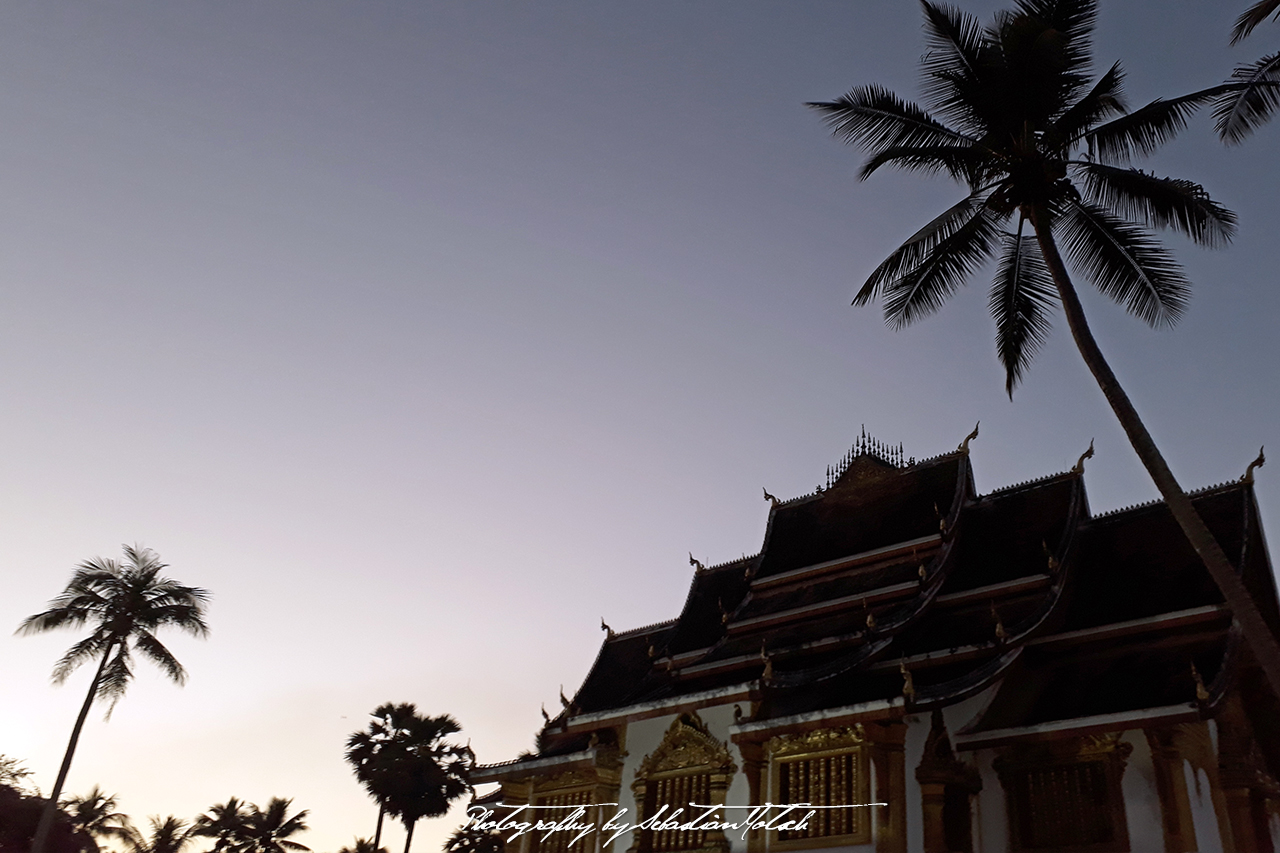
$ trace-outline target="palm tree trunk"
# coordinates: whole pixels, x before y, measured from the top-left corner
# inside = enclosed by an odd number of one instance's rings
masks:
[[[383,827],[383,823],[386,809],[385,803],[379,801],[379,811],[376,826],[373,845],[375,853],[380,849],[380,841]]]
[[[110,656],[114,644],[109,642],[90,686],[89,690],[78,716],[53,789],[43,810],[32,842],[31,853],[44,853],[44,847],[52,827],[57,808],[57,801],[61,794],[78,741],[89,711],[97,692],[98,686]]]
[[[415,824],[417,820],[405,822],[406,828],[406,840],[404,849],[404,853],[409,853]]]
[[[1240,576],[1176,480],[1135,409],[1102,354],[1089,328],[1080,302],[1058,251],[1043,210],[1032,206],[1027,212],[1048,268],[1055,282],[1075,342],[1131,443],[1184,534],[1216,583],[1276,696],[1280,698],[1280,647]]]

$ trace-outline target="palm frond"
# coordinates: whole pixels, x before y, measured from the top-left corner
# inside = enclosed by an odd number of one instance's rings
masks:
[[[970,195],[953,205],[916,232],[877,267],[868,278],[853,300],[853,305],[864,305],[879,296],[884,287],[901,277],[906,270],[916,267],[937,244],[978,214],[981,200],[977,195]]]
[[[108,702],[105,718],[109,719],[115,706],[125,693],[132,676],[132,659],[127,645],[122,643],[118,646],[104,669],[98,685],[97,697]]]
[[[1127,169],[1093,163],[1077,163],[1073,166],[1083,175],[1086,193],[1099,207],[1117,214],[1124,219],[1135,220],[1157,228],[1170,228],[1181,232],[1200,245],[1216,247],[1228,244],[1235,234],[1237,221],[1234,213],[1212,200],[1202,186],[1191,181],[1160,177],[1135,169]]]
[[[1177,262],[1154,237],[1139,226],[1121,220],[1095,205],[1082,202],[1066,205],[1056,224],[1064,237],[1061,244],[1072,263],[1086,274],[1101,292],[1153,327],[1172,325],[1180,318],[1189,298],[1190,285]]]
[[[863,146],[873,153],[894,147],[954,144],[958,142],[973,143],[973,139],[940,123],[917,105],[904,100],[883,87],[872,85],[854,89],[832,102],[811,102],[805,105],[818,111],[835,136],[847,144]]]
[[[1069,65],[1086,74],[1091,58],[1090,39],[1096,24],[1097,0],[1017,0],[1015,7],[1019,13],[1042,21],[1051,29],[1062,35],[1064,59]]]
[[[1073,143],[1089,130],[1105,119],[1124,113],[1126,109],[1123,96],[1124,71],[1118,61],[1101,77],[1084,97],[1074,103],[1054,124],[1052,130],[1055,140],[1045,144],[1052,144],[1057,141],[1064,146]]]
[[[1048,313],[1056,303],[1056,288],[1035,240],[1024,235],[1020,223],[1018,231],[1004,234],[1001,257],[989,297],[989,307],[996,324],[996,343],[998,356],[1006,371],[1006,390],[1011,399],[1013,391],[1033,358],[1046,341],[1051,326]]]
[[[999,236],[998,221],[1001,217],[984,206],[974,215],[931,248],[918,265],[884,287],[884,312],[887,324],[894,328],[901,328],[937,310],[960,287],[976,268],[990,258]]]
[[[922,88],[926,102],[941,115],[959,124],[960,128],[969,132],[980,132],[989,112],[988,85],[993,70],[992,53],[993,47],[985,29],[976,18],[952,6],[937,4],[922,0],[928,49],[922,60],[923,83]]]
[[[869,159],[860,170],[859,179],[864,180],[881,167],[887,165],[894,165],[910,171],[929,173],[947,172],[952,178],[974,185],[979,182],[988,164],[989,155],[973,146],[946,145],[942,146],[921,146],[897,147],[884,150]]]
[[[1280,19],[1280,0],[1262,0],[1245,11],[1237,20],[1233,30],[1231,44],[1236,44],[1245,38],[1270,15],[1274,14]]]
[[[147,631],[140,629],[134,635],[134,648],[157,666],[174,682],[180,685],[185,684],[187,676],[185,669],[165,646],[154,635]]]
[[[1239,85],[1219,97],[1214,108],[1215,129],[1226,144],[1238,144],[1268,119],[1280,106],[1280,51],[1248,65],[1237,67],[1232,74],[1232,81]]]
[[[1092,129],[1081,136],[1104,162],[1123,163],[1136,156],[1149,154],[1173,138],[1186,127],[1189,118],[1196,110],[1238,87],[1234,84],[1224,84],[1172,99],[1157,99],[1139,109]]]
[[[102,629],[75,643],[59,660],[56,664],[51,678],[55,684],[62,684],[70,674],[80,666],[89,661],[99,659],[105,654],[112,642],[112,638]]]

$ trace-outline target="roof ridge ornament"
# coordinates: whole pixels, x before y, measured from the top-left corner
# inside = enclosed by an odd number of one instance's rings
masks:
[[[689,551],[689,564],[695,568],[695,574],[700,574],[706,571],[706,566],[701,562],[693,557],[692,553]]]
[[[958,447],[957,451],[965,455],[969,455],[969,443],[978,437],[979,431],[980,421],[975,424],[975,428],[962,442]]]
[[[1076,463],[1071,470],[1070,473],[1077,475],[1082,475],[1084,471],[1084,464],[1085,460],[1094,457],[1094,441],[1092,437],[1088,448],[1078,459]]]
[[[600,626],[601,626],[601,630],[605,631],[607,635],[607,639],[613,639],[615,635],[615,631],[611,627],[607,625],[605,621],[602,616]]]
[[[776,509],[780,502],[778,498],[768,492],[766,487],[762,488],[764,499],[771,502],[772,508]]]
[[[1253,473],[1255,468],[1259,468],[1265,465],[1264,445],[1260,450],[1258,457],[1252,462],[1248,466],[1245,473],[1241,479],[1241,483],[1251,484],[1255,481]]]

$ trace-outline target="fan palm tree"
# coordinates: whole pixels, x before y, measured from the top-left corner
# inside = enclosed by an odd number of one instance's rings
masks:
[[[309,812],[304,809],[291,816],[287,815],[292,799],[273,797],[263,810],[254,805],[250,806],[243,833],[244,843],[236,849],[245,853],[285,853],[289,851],[310,851],[308,847],[289,838],[308,829],[305,819]]]
[[[386,802],[380,791],[384,786],[379,784],[393,761],[393,756],[411,737],[412,723],[417,718],[416,707],[413,703],[385,703],[374,710],[367,730],[354,733],[348,738],[345,758],[352,766],[357,779],[379,805],[379,809],[373,842],[375,848],[380,846],[383,824],[386,813]]]
[[[423,818],[441,817],[447,813],[453,801],[472,792],[469,777],[475,762],[474,754],[469,747],[446,742],[443,738],[461,731],[457,721],[448,714],[435,717],[419,717],[414,723],[405,754],[392,763],[388,777],[388,812],[400,818],[406,829],[405,853],[409,853],[416,822]]]
[[[246,840],[245,836],[252,808],[242,803],[235,797],[231,797],[223,804],[215,804],[205,813],[196,818],[193,828],[192,835],[196,837],[206,837],[216,839],[211,853],[232,853],[239,850]]]
[[[1127,111],[1122,94],[1123,72],[1118,62],[1091,83],[1091,37],[1096,15],[1096,0],[1021,0],[986,26],[959,10],[922,0],[929,50],[923,61],[925,98],[932,112],[875,85],[858,88],[832,102],[812,103],[838,137],[871,153],[860,174],[864,179],[885,165],[950,176],[967,186],[966,196],[923,227],[874,270],[853,301],[860,305],[880,298],[889,326],[902,327],[938,309],[984,262],[999,256],[988,305],[996,323],[996,344],[1010,396],[1050,328],[1050,313],[1060,303],[1076,345],[1177,522],[1217,584],[1276,693],[1280,696],[1280,649],[1236,571],[1177,482],[1092,335],[1066,264],[1135,316],[1156,327],[1175,323],[1186,305],[1190,287],[1178,264],[1147,228],[1171,228],[1206,246],[1224,245],[1234,236],[1235,218],[1195,182],[1153,175],[1128,165],[1134,157],[1149,154],[1183,128],[1191,112],[1234,88],[1229,84]]]
[[[149,836],[144,836],[135,830],[127,841],[126,846],[128,853],[180,853],[191,841],[193,830],[182,820],[171,815],[163,819],[157,816],[150,817],[151,830]]]
[[[117,811],[117,798],[113,795],[106,795],[96,784],[85,797],[68,797],[62,804],[62,809],[75,829],[88,835],[97,840],[109,839],[126,841],[133,836],[133,828],[127,816]]]
[[[1239,66],[1233,71],[1231,80],[1239,86],[1220,97],[1214,111],[1217,131],[1224,142],[1231,144],[1239,143],[1270,117],[1280,105],[1280,52],[1276,52],[1251,63]],[[1260,0],[1241,15],[1236,22],[1233,32],[1232,44],[1238,44],[1270,16],[1280,17],[1280,0]]]
[[[388,814],[399,818],[406,827],[405,853],[410,850],[414,828],[420,818],[442,816],[447,812],[452,801],[470,792],[469,773],[474,764],[474,756],[469,747],[445,742],[445,738],[462,730],[456,720],[448,715],[430,717],[419,715],[413,703],[388,704],[376,708],[368,731],[355,733],[349,738],[346,756],[357,776],[381,807],[374,846],[380,843],[383,815]]]
[[[54,667],[53,681],[60,684],[80,665],[93,659],[99,662],[73,730],[51,794],[32,843],[32,853],[42,853],[59,799],[86,717],[95,698],[109,701],[107,715],[125,692],[133,674],[133,651],[152,661],[175,682],[182,684],[187,676],[183,667],[154,634],[161,627],[174,627],[199,637],[208,635],[204,614],[208,591],[182,585],[159,574],[167,566],[149,549],[124,546],[124,562],[97,557],[79,565],[66,589],[50,603],[49,609],[24,620],[17,633],[30,634],[62,628],[75,628],[89,623],[94,626],[89,636],[74,644]]]

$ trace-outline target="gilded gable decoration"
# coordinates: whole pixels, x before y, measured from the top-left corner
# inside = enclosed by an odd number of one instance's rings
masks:
[[[685,822],[706,812],[691,805],[725,805],[728,788],[737,768],[726,745],[714,737],[696,711],[678,715],[672,723],[658,747],[641,761],[632,788],[637,806],[637,823],[662,811],[666,816],[683,809],[681,817]],[[727,851],[730,844],[723,831],[665,830],[643,830],[636,833],[629,853],[673,853],[677,851],[709,849]]]
[[[736,773],[736,767],[726,746],[711,735],[696,711],[678,716],[672,723],[658,748],[643,760],[637,772],[637,778],[678,770],[702,768],[728,774]]]

